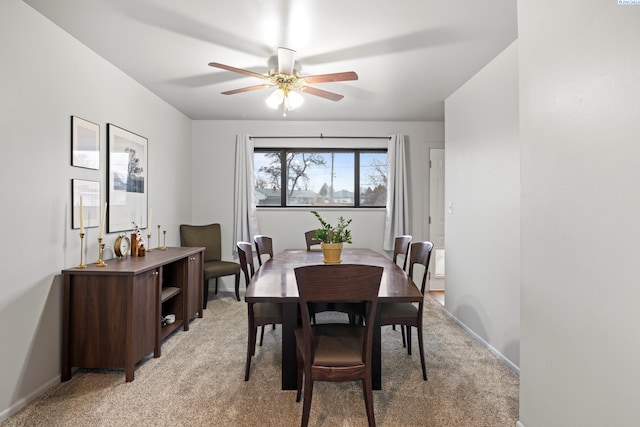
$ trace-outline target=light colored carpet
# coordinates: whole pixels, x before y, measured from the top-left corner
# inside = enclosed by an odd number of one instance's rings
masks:
[[[249,382],[243,382],[247,332],[246,303],[236,301],[231,294],[223,294],[211,299],[202,319],[194,319],[188,332],[178,331],[163,342],[161,358],[149,357],[136,366],[134,382],[125,383],[123,370],[78,370],[68,382],[59,384],[3,422],[2,426],[294,426],[300,424],[302,404],[295,402],[295,391],[280,391],[280,327],[265,329],[264,346],[257,348]],[[400,331],[384,326],[382,338],[382,390],[373,392],[377,425],[382,426],[453,426],[474,427],[515,426],[518,416],[519,376],[450,320],[439,304],[427,296],[425,302],[425,339],[428,382],[422,380],[415,328],[413,356],[409,356],[402,347]],[[311,426],[367,426],[367,421],[360,383],[318,383],[314,389],[310,420]]]

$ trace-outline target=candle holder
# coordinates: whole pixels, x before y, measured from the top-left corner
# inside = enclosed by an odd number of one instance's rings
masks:
[[[103,260],[103,256],[105,245],[102,241],[103,240],[100,236],[98,239],[98,244],[99,252],[98,259],[95,264],[99,267],[106,267],[107,265]]]
[[[79,233],[81,242],[80,247],[80,264],[76,266],[76,268],[81,269],[87,268],[87,266],[83,261],[84,238],[85,234],[86,233],[81,232]]]
[[[161,226],[159,225],[157,225],[158,237],[158,244],[157,249],[162,250],[160,244],[160,230]]]
[[[150,244],[151,236],[150,230],[148,230],[147,235],[147,245],[146,252],[150,252],[152,251],[151,242]]]
[[[167,250],[166,243],[166,230],[163,230],[163,246],[158,248],[161,249],[159,250],[165,251]]]

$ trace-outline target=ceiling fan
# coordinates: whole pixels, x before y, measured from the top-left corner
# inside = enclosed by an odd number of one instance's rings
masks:
[[[306,93],[334,101],[340,101],[344,96],[336,93],[316,88],[308,85],[321,83],[358,80],[358,75],[352,71],[309,76],[301,76],[294,67],[296,50],[280,47],[278,51],[278,61],[277,68],[264,75],[248,70],[238,68],[216,62],[212,62],[207,65],[257,78],[265,82],[262,84],[221,92],[225,95],[229,95],[268,88],[277,88],[266,101],[269,106],[275,109],[282,106],[284,117],[286,112],[295,109],[303,103],[303,99],[300,93]]]

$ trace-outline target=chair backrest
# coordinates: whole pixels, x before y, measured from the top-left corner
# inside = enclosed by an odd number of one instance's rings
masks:
[[[393,262],[396,263],[398,255],[404,255],[404,259],[403,268],[406,272],[407,261],[408,259],[409,249],[412,239],[412,235],[401,235],[394,238],[394,245]]]
[[[248,286],[250,281],[253,276],[255,272],[253,252],[251,243],[247,242],[238,242],[237,245],[239,258],[241,269],[245,276],[246,286]]]
[[[216,223],[215,224],[201,225],[190,225],[184,224],[180,225],[180,236],[181,246],[194,247],[205,247],[204,256],[204,261],[218,261],[222,259],[221,248],[221,231],[220,224]]]
[[[255,235],[254,239],[258,261],[260,266],[262,265],[262,255],[267,255],[271,258],[273,257],[273,253],[272,238],[264,235]]]
[[[311,314],[308,303],[323,302],[367,302],[367,314],[365,322],[366,331],[363,349],[363,360],[369,361],[371,357],[371,342],[373,335],[373,330],[378,303],[378,293],[384,268],[379,266],[352,264],[342,264],[340,265],[313,265],[295,268],[294,270],[297,282],[302,319],[303,331],[305,338],[305,351],[309,357],[311,353]],[[353,327],[361,327],[359,324]],[[305,360],[313,360],[312,357]]]
[[[421,285],[421,291],[424,295],[426,288],[426,284],[430,259],[433,248],[433,244],[428,241],[423,241],[419,242],[411,243],[410,254],[410,258],[408,275],[413,278],[414,264],[421,264],[424,268],[424,272]]]
[[[306,246],[308,251],[311,250],[311,246],[318,245],[322,243],[323,242],[315,237],[316,233],[316,229],[305,232],[305,236]]]

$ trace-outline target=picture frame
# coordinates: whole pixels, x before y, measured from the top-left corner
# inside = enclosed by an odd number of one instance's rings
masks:
[[[98,170],[100,165],[100,126],[96,124],[76,116],[71,116],[71,165],[77,167]]]
[[[72,204],[71,229],[80,229],[80,216],[83,215],[84,228],[91,228],[100,226],[101,214],[100,208],[101,204],[101,189],[100,182],[96,181],[76,179],[71,179],[72,183],[71,187],[72,191]],[[80,199],[82,196],[82,213],[80,210]]]
[[[108,206],[107,215],[107,233],[130,230],[134,228],[133,221],[140,229],[147,228],[148,164],[148,142],[146,138],[112,124],[108,122],[107,127],[108,154],[107,171],[108,192],[107,197]]]

